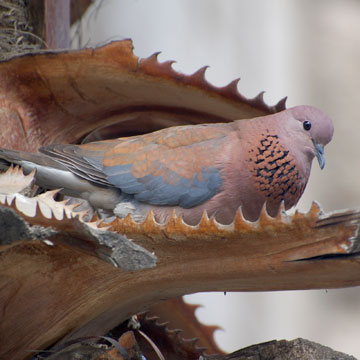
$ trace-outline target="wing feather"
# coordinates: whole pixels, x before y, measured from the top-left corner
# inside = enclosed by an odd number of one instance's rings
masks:
[[[222,183],[220,166],[215,164],[215,160],[221,152],[226,142],[226,137],[231,129],[228,124],[213,124],[198,126],[186,126],[166,129],[122,142],[107,152],[104,157],[103,170],[109,181],[124,192],[131,194],[139,201],[155,205],[181,206],[185,208],[189,208],[205,202],[217,193]]]
[[[42,148],[39,150],[62,164],[75,174],[99,185],[117,187],[124,193],[132,195],[139,201],[155,205],[181,206],[185,208],[189,208],[205,202],[217,193],[222,184],[221,167],[215,160],[223,150],[226,143],[226,137],[232,129],[230,124],[205,124],[203,125],[174,127],[139,136],[97,142],[81,145],[55,145]]]

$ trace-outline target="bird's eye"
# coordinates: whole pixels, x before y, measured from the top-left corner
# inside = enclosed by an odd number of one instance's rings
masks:
[[[309,131],[311,128],[311,122],[306,120],[306,121],[303,122],[303,128],[307,131]]]

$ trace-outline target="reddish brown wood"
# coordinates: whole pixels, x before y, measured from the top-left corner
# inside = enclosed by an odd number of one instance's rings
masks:
[[[79,232],[70,229],[76,221],[52,220],[52,228],[63,231],[47,237],[55,242],[53,247],[41,241],[21,241],[0,248],[0,287],[1,291],[0,312],[0,358],[21,359],[32,354],[27,349],[42,349],[61,339],[103,334],[130,316],[161,300],[201,291],[253,291],[334,288],[360,285],[360,259],[357,253],[359,239],[357,235],[360,218],[359,212],[344,212],[319,220],[318,209],[315,205],[309,214],[304,216],[298,214],[284,220],[271,219],[264,215],[257,224],[249,224],[237,217],[235,228],[217,228],[213,222],[204,219],[198,227],[189,227],[174,218],[169,225],[156,225],[150,217],[143,225],[133,224],[127,218],[119,230],[140,245],[157,256],[157,263],[155,267],[137,271],[123,271],[96,257],[56,241],[64,230],[69,241],[71,237],[81,239]],[[40,213],[34,219],[33,223],[44,222]],[[31,222],[32,217],[25,217]]]
[[[163,301],[151,307],[149,311],[144,318],[150,318],[155,317],[159,323],[167,322],[167,328],[171,330],[177,329],[181,329],[181,334],[179,335],[181,339],[190,339],[195,337],[199,339],[196,345],[208,349],[205,351],[209,354],[219,354],[223,353],[216,343],[213,336],[215,331],[220,329],[220,326],[210,325],[205,325],[200,323],[195,316],[195,312],[199,305],[188,304],[184,302],[183,298],[175,298],[165,301]]]
[[[259,116],[282,110],[285,102],[280,102],[275,106],[267,106],[261,96],[249,100],[239,93],[234,82],[220,89],[207,82],[203,71],[190,75],[184,75],[173,70],[169,62],[159,63],[154,55],[146,59],[140,59],[133,54],[132,41],[125,40],[95,49],[88,49],[52,54],[42,54],[25,56],[6,62],[0,63],[0,114],[2,121],[2,131],[0,135],[0,146],[32,151],[43,145],[53,143],[76,142],[95,129],[114,124],[119,126],[110,130],[112,136],[124,136],[137,133],[143,133],[174,125],[224,121]]]

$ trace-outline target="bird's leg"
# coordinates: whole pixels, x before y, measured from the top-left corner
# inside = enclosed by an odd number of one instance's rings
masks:
[[[146,217],[133,202],[127,201],[129,202],[121,202],[117,204],[114,210],[114,214],[120,218],[124,218],[129,214],[131,215],[132,219],[136,222],[142,222],[144,221]]]

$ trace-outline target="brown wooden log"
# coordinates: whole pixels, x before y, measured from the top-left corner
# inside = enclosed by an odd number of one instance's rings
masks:
[[[0,276],[1,302],[0,357],[21,359],[32,354],[31,350],[43,349],[59,340],[104,333],[132,315],[159,301],[199,291],[255,291],[332,288],[360,285],[360,259],[358,255],[359,238],[357,234],[360,216],[359,212],[345,212],[319,218],[318,208],[314,206],[308,215],[271,219],[264,213],[258,223],[251,224],[237,218],[235,227],[226,228],[204,218],[198,227],[190,227],[175,218],[167,225],[157,225],[148,219],[142,226],[124,220],[122,231],[137,244],[154,253],[157,259],[156,266],[151,265],[136,271],[117,268],[93,255],[86,253],[64,243],[64,232],[51,234],[46,238],[54,243],[52,247],[42,240],[23,240],[0,247]],[[66,235],[67,240],[72,237],[81,240],[81,233],[68,228]],[[34,219],[34,223],[43,221],[39,213]],[[53,219],[52,227],[57,228],[57,222]],[[60,219],[59,224],[67,223]]]
[[[173,70],[170,62],[158,63],[156,55],[141,60],[133,54],[133,48],[131,40],[125,40],[94,49],[87,49],[57,53],[49,53],[24,56],[0,63],[0,112],[3,130],[0,134],[0,143],[2,147],[33,151],[37,150],[39,146],[51,143],[77,142],[82,140],[93,131],[100,130],[96,135],[105,136],[127,136],[132,134],[148,132],[174,125],[226,121],[264,115],[284,109],[285,103],[281,101],[273,106],[266,105],[261,95],[252,99],[245,98],[237,89],[237,80],[219,89],[206,81],[204,68],[191,75],[184,75]]]

